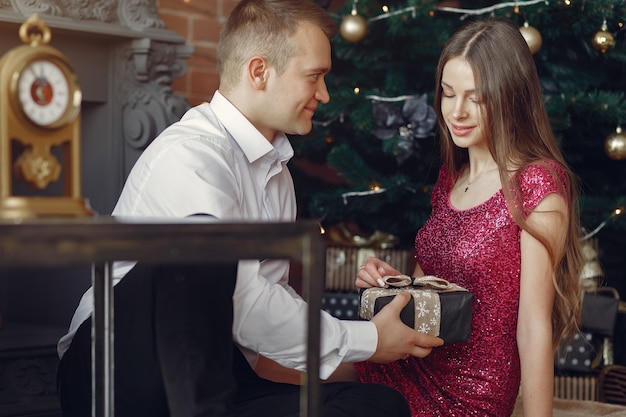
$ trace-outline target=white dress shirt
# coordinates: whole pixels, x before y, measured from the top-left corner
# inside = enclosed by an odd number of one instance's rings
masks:
[[[216,92],[210,104],[205,103],[189,110],[180,121],[165,129],[142,154],[131,171],[112,216],[159,218],[181,218],[196,214],[208,214],[225,221],[263,221],[290,222],[296,219],[296,202],[292,178],[286,166],[294,151],[284,133],[276,136],[271,144],[221,93]],[[306,370],[306,304],[288,284],[289,262],[279,260],[239,261],[234,297],[233,338],[239,345],[295,369]],[[362,321],[340,321],[322,311],[321,365],[320,376],[326,379],[341,362],[354,362],[368,359],[376,350],[378,333],[373,323]],[[90,288],[82,298],[70,325],[69,333],[59,341],[58,349],[60,358],[68,348],[77,329],[90,315],[93,309],[93,294]],[[113,269],[114,285],[133,267],[134,262],[116,262]]]

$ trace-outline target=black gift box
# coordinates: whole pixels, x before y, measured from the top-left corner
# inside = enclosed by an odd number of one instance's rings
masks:
[[[582,303],[582,313],[581,322],[582,328],[588,332],[606,336],[613,336],[617,317],[620,298],[619,294],[616,289],[609,287],[603,287],[594,292],[585,291]]]
[[[441,305],[441,313],[439,337],[443,339],[445,344],[449,344],[468,341],[470,337],[472,312],[473,295],[468,292],[450,292],[448,293],[439,293]],[[403,323],[412,328],[419,329],[419,323],[415,324],[415,301],[413,297],[401,312],[400,317]],[[376,298],[374,312],[377,313],[393,299],[395,295]]]
[[[445,344],[449,344],[468,341],[471,333],[472,317],[473,294],[464,289],[439,278],[435,278],[438,283],[444,283],[444,288],[427,284],[411,284],[402,288],[373,288],[362,291],[360,314],[361,318],[369,319],[390,302],[399,292],[408,291],[413,295],[405,308],[401,311],[400,318],[406,325],[421,332],[442,338]],[[422,311],[436,312],[422,318]],[[432,277],[423,277],[419,280],[428,279]],[[373,311],[371,304],[373,298]]]
[[[561,344],[555,357],[555,369],[558,374],[573,372],[578,373],[591,373],[597,366],[601,358],[598,354],[601,347],[601,341],[591,333],[587,332],[580,332],[575,334],[570,342]]]
[[[323,293],[322,300],[322,309],[337,318],[344,320],[358,320],[359,304],[359,292],[327,292],[329,291]]]

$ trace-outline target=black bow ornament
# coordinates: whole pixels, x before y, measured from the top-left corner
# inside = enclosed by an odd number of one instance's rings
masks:
[[[413,96],[404,101],[402,109],[390,103],[375,100],[372,104],[372,113],[376,126],[373,130],[373,134],[379,139],[386,141],[390,139],[396,139],[391,151],[396,157],[399,164],[403,162],[413,154],[415,149],[419,149],[418,139],[423,139],[434,136],[437,119],[433,107],[427,104],[427,94],[419,96]]]

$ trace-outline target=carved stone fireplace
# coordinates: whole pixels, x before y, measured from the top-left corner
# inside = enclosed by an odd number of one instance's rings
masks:
[[[83,177],[83,193],[97,212],[106,214],[111,211],[127,173],[142,150],[163,128],[179,118],[187,107],[185,99],[172,95],[171,81],[186,71],[185,59],[193,53],[193,47],[185,44],[183,39],[173,32],[166,29],[157,14],[155,0],[0,0],[0,53],[20,44],[18,33],[19,26],[28,16],[37,13],[52,30],[51,45],[62,51],[68,58],[78,75],[83,92],[82,121]]]
[[[19,26],[32,14],[37,13],[51,30],[52,38],[50,44],[65,54],[76,72],[83,94],[81,117],[82,194],[98,214],[106,215],[111,212],[129,171],[142,151],[158,133],[181,116],[188,107],[186,100],[173,94],[171,87],[172,81],[186,72],[185,60],[194,50],[179,36],[165,27],[157,12],[156,0],[0,0],[0,55],[21,43],[18,34]],[[55,344],[67,327],[81,294],[90,284],[89,266],[68,271],[12,270],[0,267],[0,416],[58,416],[55,377],[57,362]]]

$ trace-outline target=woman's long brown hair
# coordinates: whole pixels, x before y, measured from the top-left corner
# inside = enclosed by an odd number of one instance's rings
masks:
[[[440,57],[436,76],[435,107],[440,127],[442,161],[453,176],[458,177],[469,159],[467,150],[454,145],[441,112],[441,79],[444,65],[451,59],[459,57],[467,61],[473,71],[486,125],[486,140],[491,154],[498,165],[504,193],[509,209],[516,223],[545,246],[553,265],[553,282],[556,294],[553,311],[553,345],[555,349],[563,339],[578,329],[581,305],[581,292],[579,278],[582,262],[580,235],[581,231],[578,204],[579,191],[576,177],[566,163],[552,129],[545,108],[535,64],[527,44],[516,25],[509,21],[495,18],[471,22],[454,34],[446,45]],[[535,230],[527,223],[518,198],[521,194],[513,173],[519,172],[531,164],[542,164],[551,169],[555,182],[560,185],[562,194],[567,197],[568,209],[566,239],[562,253],[557,253],[540,230]],[[561,181],[559,176],[546,164],[546,160],[557,161],[566,170],[567,182]]]

